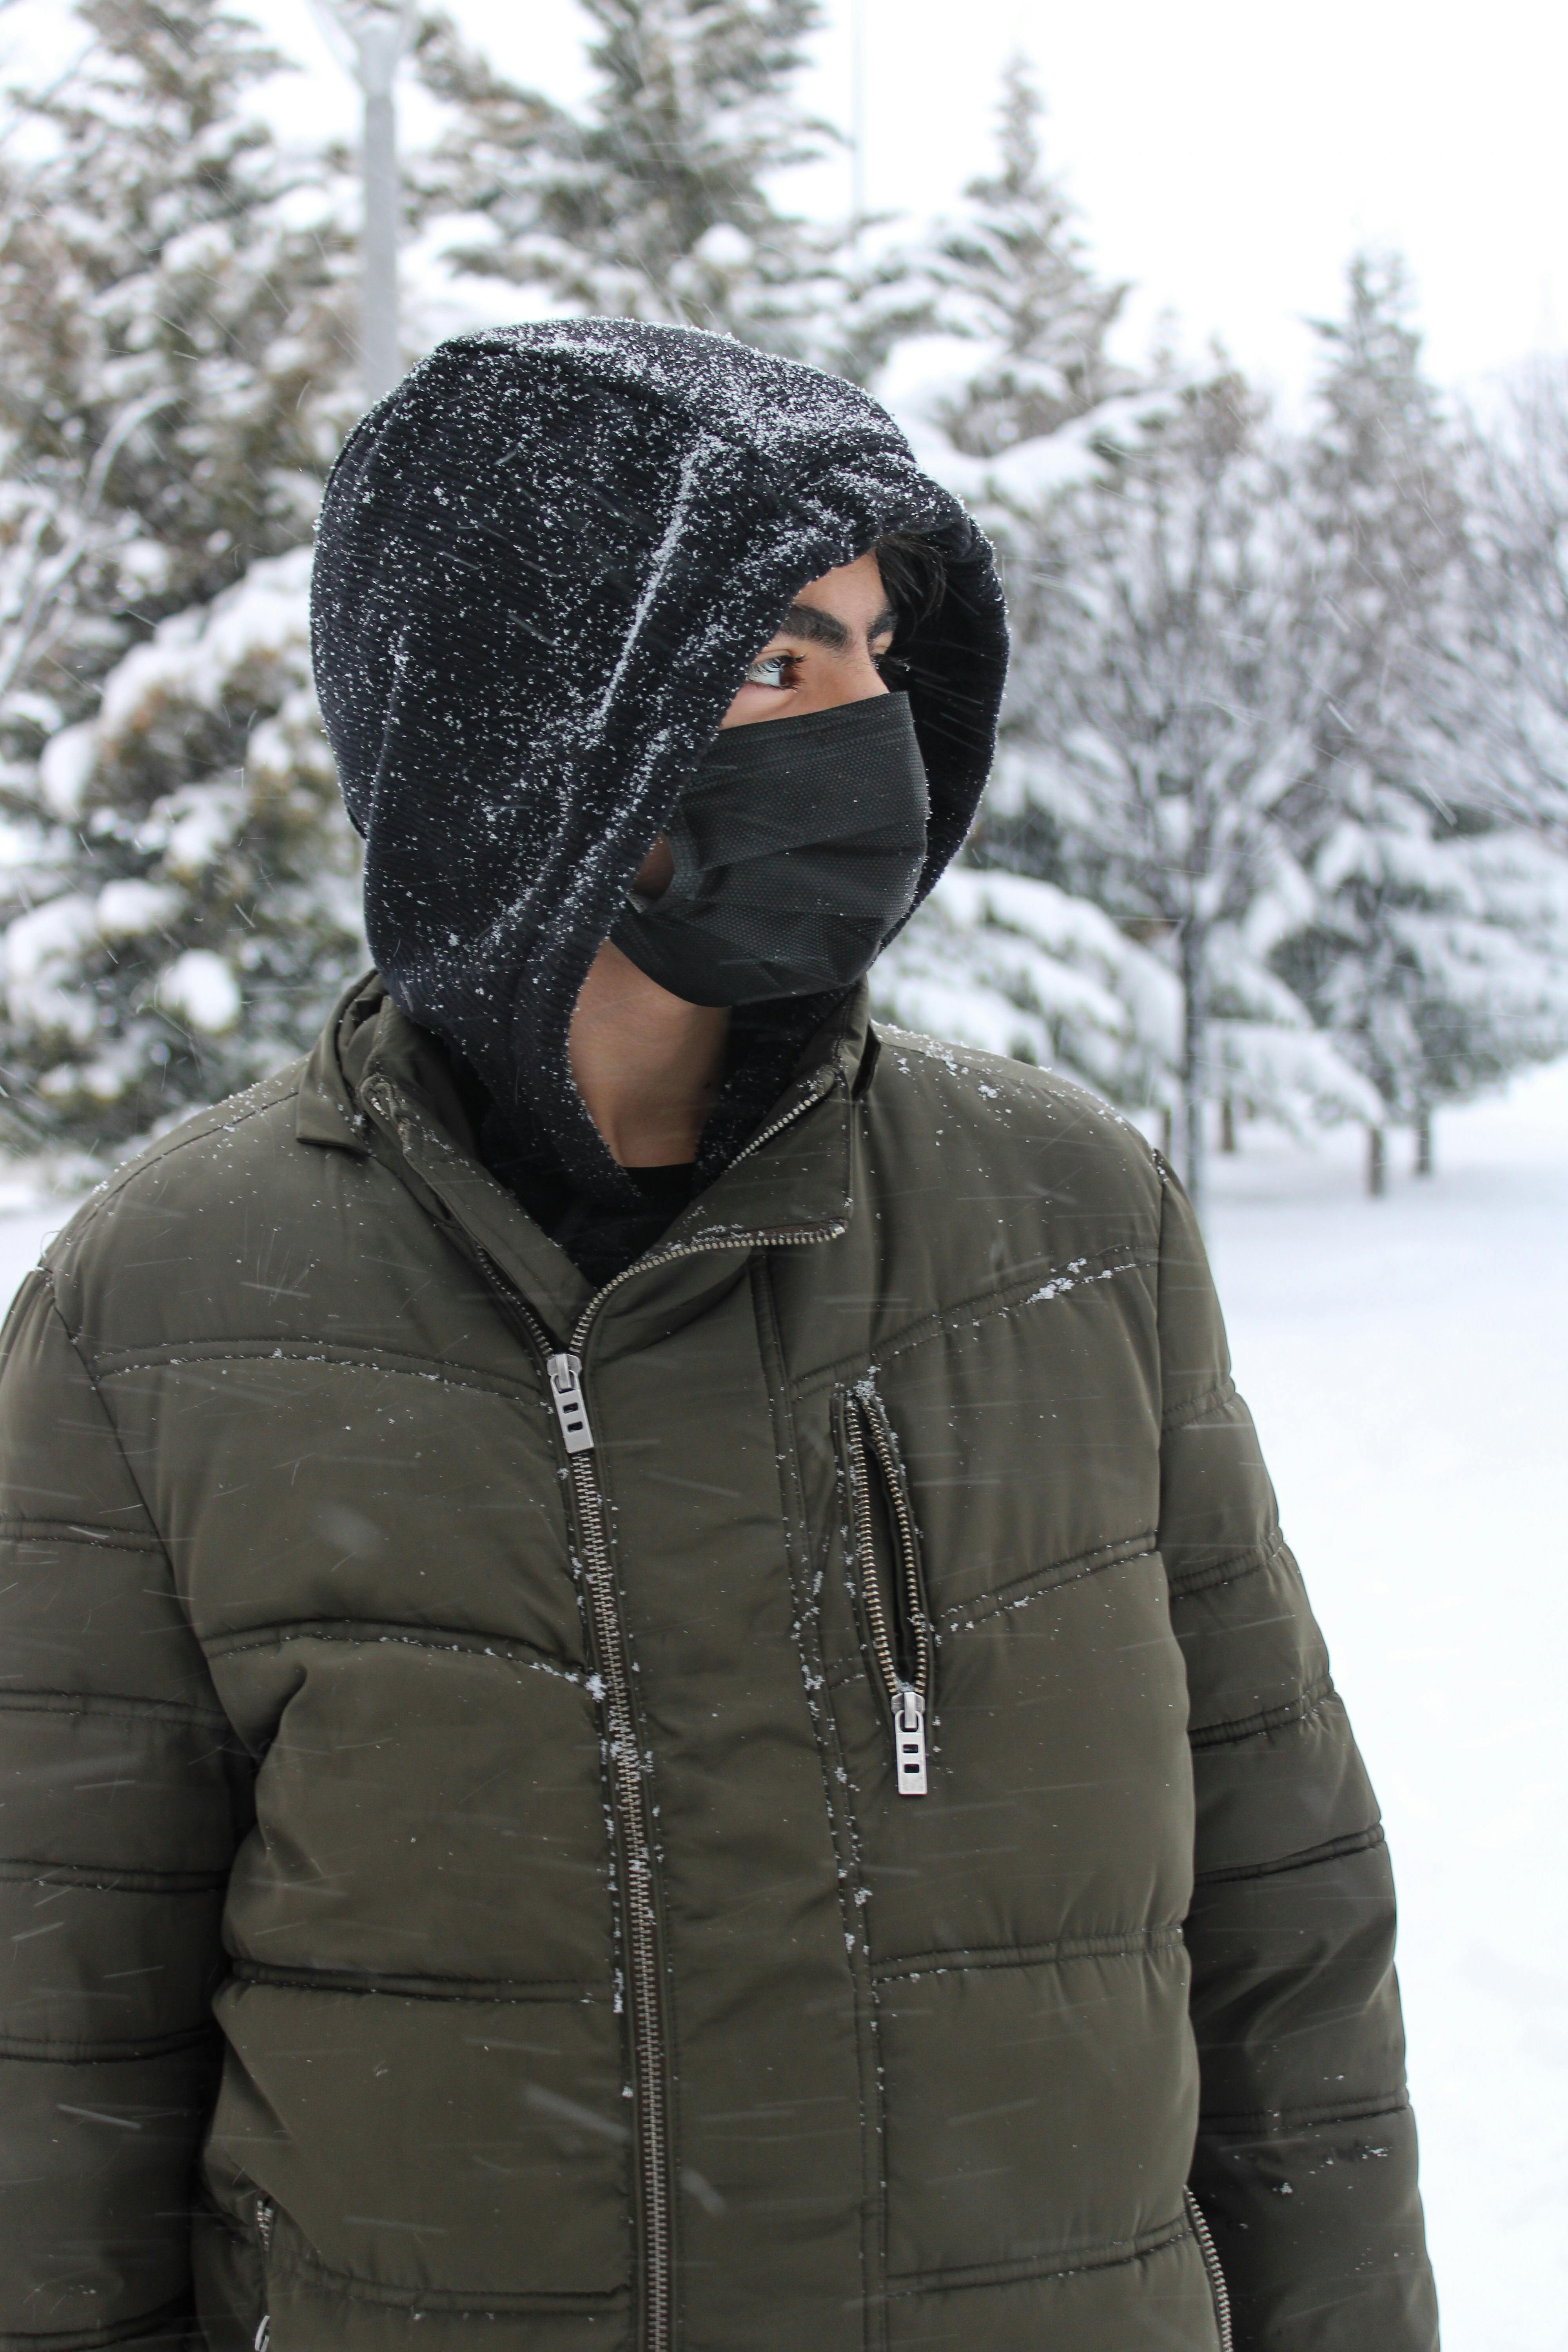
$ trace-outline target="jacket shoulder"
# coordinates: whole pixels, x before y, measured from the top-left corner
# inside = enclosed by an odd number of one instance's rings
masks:
[[[1051,1070],[878,1021],[873,1026],[879,1048],[876,1089],[886,1100],[901,1095],[900,1118],[928,1123],[932,1142],[976,1147],[999,1172],[1016,1158],[1037,1164],[1042,1154],[1061,1164],[1069,1160],[1081,1178],[1100,1187],[1118,1182],[1149,1202],[1158,1202],[1169,1174],[1166,1165],[1132,1120],[1089,1089]]]
[[[193,1202],[215,1185],[232,1185],[237,1163],[273,1158],[283,1140],[293,1136],[295,1109],[303,1065],[301,1061],[188,1118],[142,1148],[95,1187],[46,1252],[46,1264],[58,1270],[79,1252],[91,1247],[113,1216],[128,1203],[178,1196]]]
[[[45,1252],[44,1268],[68,1325],[110,1344],[160,1329],[177,1330],[193,1293],[222,1279],[226,1269],[244,1276],[243,1261],[284,1251],[299,1261],[321,1255],[342,1208],[342,1176],[363,1166],[345,1133],[347,1150],[329,1151],[300,1136],[299,1095],[306,1063],[300,1061],[174,1128],[121,1167],[90,1195]]]

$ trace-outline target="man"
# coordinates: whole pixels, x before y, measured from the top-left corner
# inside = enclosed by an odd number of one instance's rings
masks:
[[[1002,604],[986,544],[857,390],[705,335],[596,320],[487,332],[442,347],[351,436],[324,502],[316,580],[317,677],[351,814],[363,834],[374,976],[343,1003],[309,1061],[165,1138],[87,1205],[14,1309],[0,1394],[7,1519],[4,2341],[358,2352],[863,2352],[884,2346],[1093,2352],[1425,2352],[1436,2343],[1392,1968],[1393,1896],[1375,1811],[1226,1361],[1201,1244],[1171,1172],[1115,1114],[1051,1076],[868,1024],[863,972],[963,841],[989,764],[1005,656]]]

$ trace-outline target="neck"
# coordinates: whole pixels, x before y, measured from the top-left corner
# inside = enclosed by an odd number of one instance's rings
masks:
[[[590,970],[573,1014],[569,1037],[573,1076],[591,1117],[614,1158],[625,1167],[681,1165],[694,1160],[704,1122],[721,1085],[730,1014],[728,1008],[690,1005],[651,981],[612,943],[605,942]]]

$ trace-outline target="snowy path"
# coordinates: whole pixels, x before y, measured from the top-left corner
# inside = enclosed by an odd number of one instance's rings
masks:
[[[1358,1140],[1348,1134],[1310,1153],[1251,1135],[1240,1159],[1217,1164],[1210,1225],[1237,1367],[1389,1824],[1404,1914],[1401,1955],[1431,2232],[1444,2307],[1446,2352],[1568,2352],[1568,1748],[1562,1685],[1568,1662],[1568,1559],[1555,1490],[1568,1450],[1568,1064],[1523,1081],[1505,1102],[1479,1106],[1438,1123],[1439,1175],[1428,1183],[1399,1176],[1381,1203],[1360,1196]],[[62,1212],[0,1213],[0,1289],[7,1294]]]

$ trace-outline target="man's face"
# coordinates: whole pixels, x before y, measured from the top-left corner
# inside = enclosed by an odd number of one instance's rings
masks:
[[[725,729],[826,709],[888,692],[877,665],[891,646],[896,621],[875,555],[868,552],[850,564],[831,570],[799,592],[782,627],[759,653],[721,725]]]
[[[829,571],[800,590],[783,625],[755,658],[721,725],[722,730],[828,709],[889,692],[878,666],[891,646],[896,621],[875,555],[868,552],[850,564]],[[645,898],[657,898],[668,887],[674,872],[670,854],[661,835],[635,878],[634,887]]]

